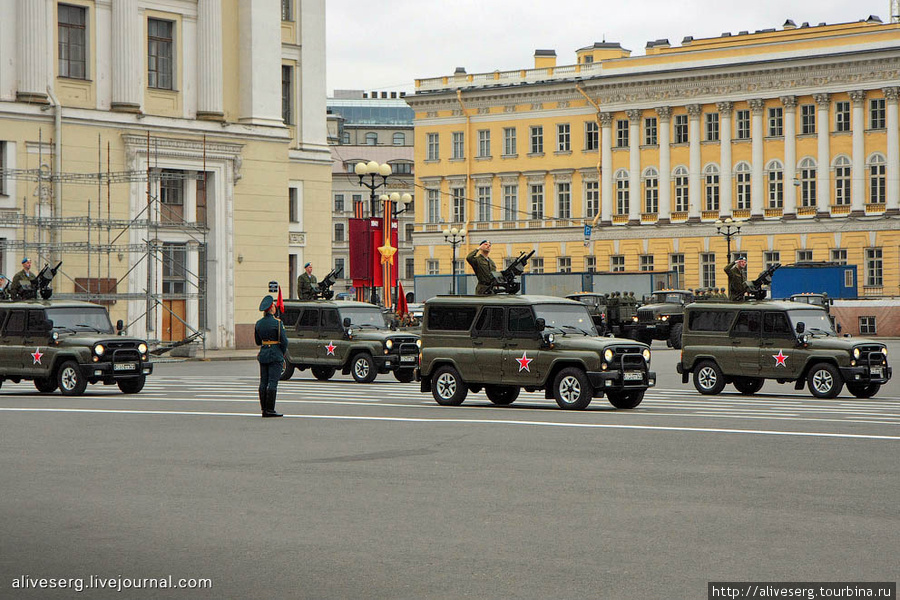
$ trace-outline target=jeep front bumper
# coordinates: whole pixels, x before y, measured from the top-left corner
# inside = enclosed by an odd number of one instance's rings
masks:
[[[383,372],[409,368],[411,369],[417,367],[418,359],[418,351],[414,354],[391,354],[372,357],[379,371]]]
[[[587,372],[588,378],[594,388],[595,392],[599,394],[606,390],[611,390],[616,391],[634,389],[644,389],[655,386],[656,382],[656,373],[652,371],[629,371],[609,370],[611,371],[591,372]]]
[[[91,380],[123,379],[149,375],[153,370],[153,365],[149,362],[120,362],[116,363],[106,362],[99,362],[79,365],[83,375],[86,379]]]
[[[840,373],[845,383],[878,384],[882,384],[886,383],[891,379],[892,373],[892,367],[885,365],[862,366],[852,367],[840,367]]]

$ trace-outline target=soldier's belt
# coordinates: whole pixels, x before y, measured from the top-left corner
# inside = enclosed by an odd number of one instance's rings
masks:
[[[263,340],[262,345],[266,346],[271,345],[275,345],[281,343],[278,341],[264,341]]]

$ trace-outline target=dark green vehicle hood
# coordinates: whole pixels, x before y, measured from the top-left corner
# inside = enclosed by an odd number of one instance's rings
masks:
[[[553,330],[554,340],[554,350],[558,351],[571,350],[581,350],[601,352],[607,348],[615,346],[624,346],[644,348],[649,348],[647,344],[628,339],[592,336],[587,336],[569,333],[566,336]]]
[[[808,346],[809,350],[821,350],[844,351],[850,352],[854,347],[867,346],[875,346],[884,347],[885,344],[874,340],[862,338],[827,337],[821,336],[814,337],[810,336]]]
[[[650,304],[641,306],[638,310],[639,313],[644,312],[650,312],[654,314],[679,314],[684,312],[684,307],[681,305],[666,303],[662,304]]]
[[[61,334],[56,345],[60,348],[68,348],[81,347],[92,348],[95,344],[100,343],[108,344],[110,343],[121,344],[125,343],[132,344],[136,347],[139,343],[146,343],[145,341],[135,338],[117,336],[114,334],[104,334],[80,332],[76,334]]]
[[[411,339],[416,340],[420,337],[418,333],[399,330],[394,331],[390,330],[378,330],[363,328],[362,329],[351,326],[353,332],[352,341],[372,341],[383,342],[388,339]]]

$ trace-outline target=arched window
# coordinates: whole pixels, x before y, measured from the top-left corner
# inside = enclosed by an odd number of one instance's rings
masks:
[[[835,200],[835,205],[849,205],[851,202],[851,160],[845,156],[839,156],[834,162]]]
[[[659,185],[658,172],[654,167],[649,167],[643,172],[644,186],[644,212],[654,214],[658,213],[659,207]]]
[[[405,134],[401,132],[397,132],[393,134],[393,145],[404,145],[406,138]]]
[[[627,171],[623,170],[618,170],[615,175],[616,197],[616,215],[629,215],[629,176]]]
[[[783,165],[777,159],[769,162],[766,168],[766,175],[768,191],[768,208],[774,209],[783,207]]]
[[[688,196],[689,182],[688,172],[687,168],[683,166],[679,166],[674,170],[673,175],[675,190],[675,212],[687,212],[688,208],[689,200]]]
[[[801,196],[800,197],[801,207],[815,207],[817,203],[817,174],[816,161],[808,157],[802,160],[799,165],[799,175]]]
[[[378,137],[377,133],[373,132],[367,132],[366,135],[366,145],[377,145],[378,141]]]
[[[746,162],[739,162],[735,168],[736,200],[736,209],[743,210],[749,210],[751,206],[751,166]]]
[[[714,164],[709,164],[704,171],[704,185],[705,211],[719,211],[719,182],[720,178],[718,166]]]
[[[869,202],[875,204],[884,204],[886,196],[886,161],[884,156],[876,153],[871,156],[868,161],[869,181]]]

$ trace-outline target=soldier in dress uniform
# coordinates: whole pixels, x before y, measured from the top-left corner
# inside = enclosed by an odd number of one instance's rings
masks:
[[[466,260],[473,270],[477,278],[476,295],[489,295],[491,292],[493,280],[492,272],[498,270],[493,260],[488,257],[491,249],[491,242],[487,240],[482,240],[478,247],[467,255]]]
[[[32,262],[28,257],[22,258],[22,270],[15,274],[9,286],[9,293],[13,299],[22,298],[28,298],[32,297],[33,288],[32,283],[37,276],[30,272]]]
[[[305,272],[298,277],[298,295],[300,300],[313,300],[317,299],[318,295],[316,287],[317,285],[317,279],[312,273],[312,266],[310,262],[307,262],[304,266]]]
[[[277,391],[277,385],[283,369],[285,354],[288,348],[288,341],[283,323],[274,316],[276,310],[275,299],[270,295],[266,295],[261,302],[259,308],[264,314],[262,318],[258,320],[255,326],[255,343],[261,347],[258,356],[260,370],[259,399],[263,417],[282,417],[275,410],[275,406]]]

